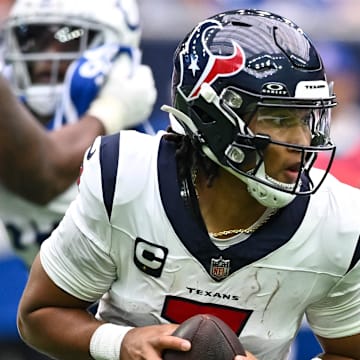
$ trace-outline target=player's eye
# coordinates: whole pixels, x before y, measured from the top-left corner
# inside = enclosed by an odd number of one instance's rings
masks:
[[[297,126],[303,126],[310,127],[312,123],[313,116],[311,111],[305,110],[307,111],[296,109],[267,109],[263,108],[258,110],[256,117],[258,124],[268,127],[277,128],[287,128]]]

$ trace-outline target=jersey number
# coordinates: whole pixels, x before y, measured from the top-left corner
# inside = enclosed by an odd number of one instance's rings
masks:
[[[192,316],[199,314],[211,314],[218,317],[231,327],[234,332],[239,336],[242,330],[246,324],[252,312],[252,310],[241,309],[225,306],[214,304],[197,302],[178,297],[171,296],[167,296],[165,300],[162,313],[162,317],[173,323],[181,323]]]

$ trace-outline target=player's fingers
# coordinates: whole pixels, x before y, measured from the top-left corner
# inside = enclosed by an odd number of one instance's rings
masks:
[[[161,360],[163,357],[163,353],[165,350],[188,351],[191,345],[189,341],[179,338],[168,335],[163,335],[165,336],[160,336],[158,343],[157,341],[157,346],[154,344],[150,344],[153,346],[146,346],[143,353],[141,355],[141,359],[152,360]]]
[[[185,339],[179,338],[181,337],[172,336],[164,335],[166,336],[161,336],[160,341],[158,345],[158,347],[162,350],[168,349],[180,351],[189,351],[191,347],[191,342]]]
[[[246,352],[246,356],[240,355],[235,356],[234,360],[257,360],[257,358],[251,353],[247,351]]]
[[[154,338],[153,339],[152,347],[159,349],[160,352],[167,349],[182,351],[189,351],[191,347],[190,341],[172,335],[176,329],[177,329],[178,325],[172,324],[162,325],[161,330],[162,334]]]

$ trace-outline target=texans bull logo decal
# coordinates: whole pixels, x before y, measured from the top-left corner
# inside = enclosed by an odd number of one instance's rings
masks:
[[[236,74],[244,68],[245,60],[245,55],[243,50],[240,45],[232,41],[233,53],[225,56],[212,54],[206,43],[206,38],[212,35],[212,32],[218,31],[222,28],[222,24],[215,20],[208,20],[199,24],[190,35],[183,49],[180,53],[181,79],[178,88],[184,95],[189,100],[195,99],[199,94],[202,83],[212,84],[218,77],[226,77]],[[195,77],[195,85],[189,89],[188,84],[194,84]]]

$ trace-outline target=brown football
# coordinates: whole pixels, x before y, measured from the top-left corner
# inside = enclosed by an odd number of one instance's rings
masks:
[[[238,337],[232,329],[223,321],[217,317],[209,314],[199,314],[188,319],[181,324],[173,334],[174,335],[189,340],[192,345],[190,351],[185,352],[170,350],[166,350],[163,355],[163,360],[233,360],[235,355],[245,355],[245,351]]]

